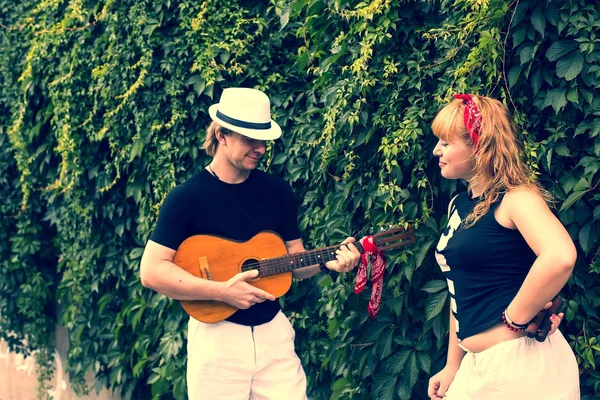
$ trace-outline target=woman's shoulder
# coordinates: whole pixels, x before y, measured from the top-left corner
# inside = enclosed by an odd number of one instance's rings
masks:
[[[547,203],[539,189],[533,186],[520,186],[518,187],[509,189],[503,194],[502,204],[510,208],[516,207],[520,208],[535,207],[543,206],[547,207]]]

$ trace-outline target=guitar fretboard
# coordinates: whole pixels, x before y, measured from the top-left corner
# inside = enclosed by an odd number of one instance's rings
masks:
[[[279,274],[314,265],[330,261],[336,259],[336,252],[341,246],[329,246],[331,247],[322,248],[299,253],[291,254],[285,256],[259,261],[259,276],[264,277]],[[359,242],[355,242],[354,245],[361,254],[365,251]]]

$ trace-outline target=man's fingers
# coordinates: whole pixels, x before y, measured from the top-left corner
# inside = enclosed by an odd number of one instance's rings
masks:
[[[337,257],[338,265],[338,272],[347,272],[351,266],[351,262],[349,258],[349,257],[343,254],[337,254],[336,259]]]
[[[356,239],[352,237],[349,237],[345,239],[342,243],[343,244],[351,243],[356,241]]]
[[[355,255],[359,257],[361,256],[361,254],[358,250],[354,244],[350,243],[347,246],[348,249]]]
[[[250,270],[238,274],[237,276],[239,279],[244,281],[258,277],[259,271],[257,270]]]
[[[274,301],[276,298],[271,294],[263,290],[256,288],[254,288],[253,294],[256,298],[260,299],[261,302],[265,300],[269,300]]]
[[[552,301],[548,302],[542,309],[542,310],[546,310],[550,308],[552,305]]]
[[[265,300],[266,299],[260,296],[255,295],[252,301],[251,302],[255,304],[264,302]]]

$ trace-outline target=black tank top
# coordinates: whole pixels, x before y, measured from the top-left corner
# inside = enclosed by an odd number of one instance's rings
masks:
[[[501,314],[517,293],[536,258],[536,256],[518,230],[509,229],[496,222],[494,211],[500,203],[501,199],[492,205],[487,213],[471,227],[467,229],[462,228],[462,222],[473,209],[477,202],[466,192],[460,194],[455,198],[450,211],[448,225],[442,234],[436,249],[436,259],[446,277],[451,298],[451,306],[456,322],[457,337],[461,340],[479,333],[502,321]]]

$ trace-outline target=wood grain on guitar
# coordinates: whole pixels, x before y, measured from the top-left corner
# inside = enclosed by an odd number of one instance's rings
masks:
[[[247,282],[278,297],[282,296],[291,288],[293,270],[336,259],[336,251],[340,246],[332,246],[288,255],[284,240],[275,233],[266,231],[258,234],[248,241],[241,242],[210,235],[196,235],[185,240],[179,247],[174,258],[174,263],[194,276],[220,282],[224,282],[241,272],[255,269],[259,270],[259,277]],[[181,301],[182,306],[189,315],[198,320],[207,323],[219,322],[231,316],[238,309],[226,303],[215,301],[197,300],[199,301]],[[405,246],[415,242],[410,225],[408,229],[395,228],[373,235],[376,245],[383,251]],[[354,242],[355,246],[362,254],[364,251],[360,242]]]

